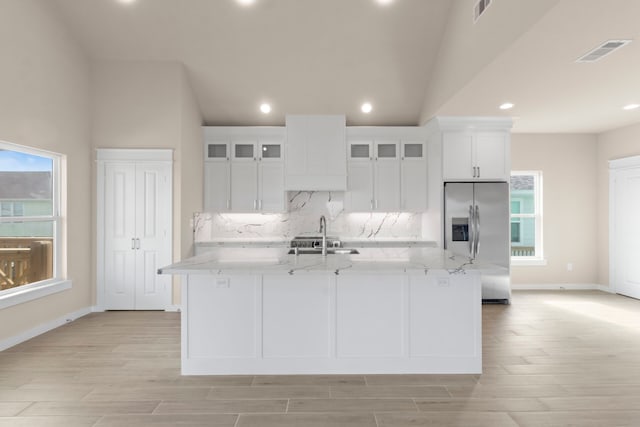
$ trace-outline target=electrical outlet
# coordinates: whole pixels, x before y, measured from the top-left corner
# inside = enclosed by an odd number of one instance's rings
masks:
[[[445,277],[439,277],[437,280],[437,286],[440,287],[446,287],[450,286],[449,278]]]
[[[230,283],[229,279],[216,279],[216,287],[219,288],[228,288],[230,287]]]
[[[568,272],[572,272],[573,270],[573,264],[571,263],[567,263],[567,270]]]

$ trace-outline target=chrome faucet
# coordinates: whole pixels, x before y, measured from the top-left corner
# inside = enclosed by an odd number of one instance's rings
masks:
[[[327,247],[326,230],[327,228],[326,223],[326,219],[324,215],[323,214],[320,218],[320,227],[319,232],[323,233],[322,234],[322,256],[326,256],[327,254]]]

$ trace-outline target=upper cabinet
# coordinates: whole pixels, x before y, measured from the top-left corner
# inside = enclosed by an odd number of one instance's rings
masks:
[[[361,140],[349,142],[348,179],[348,191],[346,195],[347,211],[400,211],[400,174],[399,141],[371,141]]]
[[[409,140],[401,142],[401,211],[421,212],[426,210],[428,206],[427,195],[428,183],[426,153],[426,143],[422,141]]]
[[[510,136],[511,120],[503,118],[436,118],[441,127],[442,145],[442,175],[444,181],[462,180],[467,181],[508,181],[510,174]]]
[[[284,148],[284,130],[280,128],[221,128],[205,128],[205,211],[250,213],[251,212],[281,212],[285,211],[284,164],[283,158]]]
[[[344,115],[286,115],[286,122],[285,190],[327,191],[343,191],[347,189],[346,144],[346,123]]]
[[[421,212],[427,209],[427,176],[426,143],[420,140],[420,128],[366,127],[368,128],[349,128],[348,149],[348,189],[345,195],[345,210],[352,212],[397,212],[402,211]]]

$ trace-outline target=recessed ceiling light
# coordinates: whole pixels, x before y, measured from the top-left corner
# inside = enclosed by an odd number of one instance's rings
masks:
[[[255,3],[255,0],[236,0],[239,4],[243,6],[247,6],[251,5]]]
[[[503,110],[507,110],[513,108],[515,104],[507,102],[502,104],[499,107],[499,109]]]
[[[388,5],[392,3],[393,3],[394,0],[377,0],[377,2],[381,5]]]
[[[137,0],[118,0],[119,3],[126,4],[131,4],[135,2]]]
[[[265,114],[266,114],[270,113],[272,109],[271,105],[267,103],[264,103],[260,105],[260,111]]]
[[[629,104],[625,106],[622,108],[625,110],[632,110],[636,109],[640,107],[640,104]]]
[[[364,113],[370,113],[372,110],[372,106],[370,103],[366,102],[364,103],[363,103],[361,107],[361,111]]]

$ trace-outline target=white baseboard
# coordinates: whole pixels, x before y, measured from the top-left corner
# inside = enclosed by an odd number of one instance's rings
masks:
[[[511,286],[512,290],[599,290],[605,292],[610,292],[609,287],[596,284],[582,283],[577,284],[512,284]]]
[[[597,289],[603,292],[614,294],[616,293],[614,289],[612,287],[603,285],[598,285]]]
[[[12,337],[6,339],[0,342],[0,352],[42,334],[75,320],[88,314],[92,311],[91,307],[86,307],[58,318],[37,326]]]

